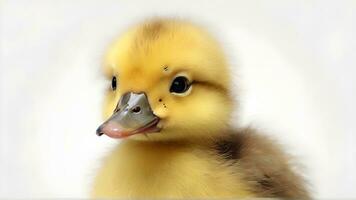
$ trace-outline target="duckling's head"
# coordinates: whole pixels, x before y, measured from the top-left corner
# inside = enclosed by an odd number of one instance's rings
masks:
[[[172,19],[153,19],[133,27],[126,32],[109,48],[104,61],[104,70],[107,77],[111,82],[111,87],[107,92],[104,107],[104,115],[108,120],[98,128],[97,135],[105,134],[114,138],[125,138],[143,140],[166,140],[203,139],[212,138],[223,133],[227,127],[232,109],[232,100],[229,94],[230,76],[226,61],[221,48],[211,35],[198,26],[182,20]]]

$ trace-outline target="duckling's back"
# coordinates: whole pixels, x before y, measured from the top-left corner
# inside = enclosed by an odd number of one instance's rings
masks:
[[[298,199],[310,199],[307,187],[303,177],[292,169],[291,160],[291,156],[283,152],[279,145],[269,138],[260,133],[256,130],[251,128],[246,128],[234,132],[227,137],[217,140],[215,144],[215,148],[220,156],[227,162],[232,162],[235,167],[236,171],[242,174],[242,179],[248,186],[250,192],[259,197],[272,197]]]

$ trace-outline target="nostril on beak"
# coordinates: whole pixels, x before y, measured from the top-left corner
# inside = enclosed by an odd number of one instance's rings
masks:
[[[130,110],[132,111],[132,112],[136,114],[140,113],[141,109],[140,106],[136,106]]]
[[[120,111],[120,108],[116,107],[118,108],[114,108],[116,109],[112,112],[115,113],[117,112]]]

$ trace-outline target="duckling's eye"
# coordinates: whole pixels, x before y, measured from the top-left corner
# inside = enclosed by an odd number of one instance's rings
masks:
[[[115,76],[114,75],[112,79],[111,86],[112,90],[115,91],[117,86],[117,81]]]
[[[179,76],[175,78],[172,83],[170,87],[170,92],[173,93],[182,93],[186,92],[189,88],[190,86],[189,81],[186,77],[182,76]]]

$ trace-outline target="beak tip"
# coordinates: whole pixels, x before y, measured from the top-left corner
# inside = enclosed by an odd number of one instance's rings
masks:
[[[96,135],[99,136],[103,135],[104,134],[101,129],[101,127],[99,127],[96,131]]]

